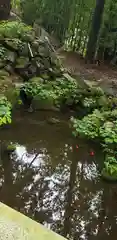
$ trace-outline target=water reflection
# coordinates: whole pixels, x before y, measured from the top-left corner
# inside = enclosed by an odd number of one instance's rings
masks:
[[[116,231],[117,219],[117,194],[116,185],[110,185],[100,181],[99,171],[97,161],[100,155],[98,151],[98,155],[91,157],[89,153],[90,147],[86,144],[79,143],[79,149],[76,149],[74,140],[67,133],[62,136],[63,128],[59,129],[58,134],[55,126],[54,133],[48,141],[46,137],[47,132],[41,132],[42,127],[38,127],[38,131],[34,124],[34,133],[36,137],[36,131],[40,132],[41,137],[40,141],[38,134],[35,140],[39,146],[34,149],[31,143],[27,133],[27,141],[25,145],[23,143],[22,136],[18,135],[19,142],[22,142],[22,145],[18,144],[16,150],[11,156],[3,151],[1,156],[2,160],[0,168],[0,200],[21,212],[70,239],[86,239],[90,240],[95,239],[116,239],[117,229]],[[13,127],[7,131],[12,133],[12,139],[9,133],[6,139],[13,140],[14,136]]]

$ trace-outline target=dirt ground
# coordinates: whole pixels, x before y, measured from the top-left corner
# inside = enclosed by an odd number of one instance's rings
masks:
[[[91,81],[89,82],[92,83],[101,87],[106,91],[112,94],[116,95],[117,93],[117,66],[115,67],[113,67],[109,65],[104,65],[102,62],[99,67],[94,64],[93,65],[89,64],[85,64],[84,60],[80,58],[78,54],[70,52],[63,51],[59,51],[58,53],[60,58],[62,61],[64,68],[70,72],[73,76],[77,78],[79,77],[81,78],[79,79]]]

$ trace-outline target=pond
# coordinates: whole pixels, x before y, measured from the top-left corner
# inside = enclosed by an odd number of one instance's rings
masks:
[[[23,213],[28,216],[69,239],[86,239],[91,240],[100,239],[116,239],[117,229],[117,185],[104,182],[100,177],[100,167],[103,159],[103,155],[99,147],[87,143],[72,137],[72,134],[68,124],[69,116],[65,115],[61,115],[44,112],[33,113],[27,113],[22,111],[14,114],[13,123],[8,128],[0,130],[0,139],[3,144],[11,142],[17,144],[16,151],[9,156],[2,151],[2,144],[1,145],[0,176],[0,201]],[[51,117],[55,117],[60,119],[60,123],[58,120],[55,125],[48,119]]]

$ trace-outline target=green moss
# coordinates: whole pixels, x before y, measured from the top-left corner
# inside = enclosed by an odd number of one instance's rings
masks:
[[[1,22],[0,25],[0,34],[1,38],[2,36],[4,37],[11,38],[15,39],[13,38],[22,39],[24,41],[30,41],[32,38],[32,28],[28,26],[21,22],[17,21],[4,21],[6,22]]]
[[[21,56],[23,57],[20,57],[17,59],[16,66],[14,67],[19,68],[25,68],[26,64],[29,63],[29,58],[25,57]]]

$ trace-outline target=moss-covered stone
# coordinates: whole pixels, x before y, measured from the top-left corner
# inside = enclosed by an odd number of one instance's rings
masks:
[[[30,82],[34,83],[39,84],[44,82],[44,79],[41,77],[34,77],[30,79]]]
[[[110,174],[108,173],[105,168],[104,168],[101,173],[101,177],[105,180],[108,181],[113,182],[117,181],[117,173],[115,174],[116,173]]]
[[[53,99],[42,99],[40,100],[39,96],[37,96],[33,98],[32,103],[32,108],[35,110],[56,110]]]
[[[22,57],[24,56],[20,57],[17,59],[16,66],[16,68],[25,68],[26,66],[29,62],[29,58],[27,57]]]
[[[9,77],[9,73],[3,69],[1,70],[0,71],[0,79],[5,77]]]

